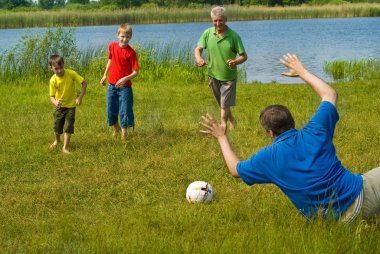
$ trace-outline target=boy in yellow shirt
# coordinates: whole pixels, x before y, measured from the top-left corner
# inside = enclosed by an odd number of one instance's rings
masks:
[[[75,112],[76,105],[80,105],[85,94],[86,90],[87,84],[83,77],[82,77],[74,71],[69,69],[64,69],[64,58],[58,55],[52,55],[49,59],[49,65],[54,74],[50,80],[50,99],[54,106],[54,110],[53,114],[54,118],[54,124],[55,140],[50,147],[55,148],[60,142],[60,136],[64,131],[64,144],[62,150],[64,153],[69,154],[69,145],[71,136],[74,132]],[[75,87],[76,84],[82,84],[81,91],[78,97],[76,96]]]

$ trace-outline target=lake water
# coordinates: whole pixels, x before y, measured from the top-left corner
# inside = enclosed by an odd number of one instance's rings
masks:
[[[283,20],[228,22],[229,26],[240,34],[246,49],[249,58],[245,65],[248,81],[259,81],[265,83],[275,81],[282,83],[293,83],[297,80],[284,77],[280,75],[285,69],[279,62],[279,58],[285,53],[289,52],[297,54],[309,70],[328,81],[331,81],[330,77],[323,73],[323,66],[325,62],[335,60],[350,60],[355,59],[380,58],[380,18],[340,18],[333,19]],[[157,24],[147,25],[133,25],[134,32],[131,44],[136,43],[143,45],[163,45],[169,43],[182,47],[190,44],[194,48],[202,32],[213,24],[210,21],[205,23]],[[116,39],[117,24],[110,26],[91,26],[74,28],[78,46],[83,49],[90,47],[100,48],[107,45]],[[0,29],[0,53],[14,46],[23,34],[45,32],[43,28],[34,28],[30,29]]]

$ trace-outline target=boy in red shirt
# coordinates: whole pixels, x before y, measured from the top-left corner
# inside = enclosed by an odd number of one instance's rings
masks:
[[[132,85],[131,80],[137,76],[139,67],[136,53],[132,47],[128,44],[132,36],[132,27],[126,23],[119,26],[118,32],[117,34],[118,42],[114,42],[110,43],[109,48],[108,62],[107,63],[104,75],[100,82],[104,86],[109,72],[107,94],[107,121],[109,125],[114,127],[114,136],[116,136],[120,133],[123,140],[126,136],[127,128],[131,127],[134,128],[133,98]],[[119,113],[120,115],[120,125],[118,121]]]

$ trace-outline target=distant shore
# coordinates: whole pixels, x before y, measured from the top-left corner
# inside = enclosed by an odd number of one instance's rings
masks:
[[[181,23],[192,22],[206,22],[210,20],[209,13],[209,7],[201,8],[139,8],[127,9],[105,10],[89,10],[84,12],[83,10],[69,10],[65,9],[46,11],[0,11],[0,29],[37,27],[66,26],[77,26],[110,25],[126,22],[133,24]],[[375,17],[380,16],[380,3],[358,3],[354,4],[331,5],[315,6],[271,7],[258,6],[242,7],[234,5],[227,6],[230,21],[259,20],[292,19],[327,18]]]

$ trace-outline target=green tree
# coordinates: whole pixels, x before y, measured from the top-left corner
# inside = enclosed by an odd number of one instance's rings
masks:
[[[44,9],[50,9],[54,7],[63,7],[65,4],[65,0],[39,0],[38,2],[38,6]]]
[[[146,0],[99,0],[99,4],[100,6],[113,5],[117,6],[121,8],[139,7],[140,6],[145,3],[147,3],[150,1]]]
[[[191,1],[183,0],[149,0],[149,3],[152,3],[158,6],[168,7],[173,6],[179,7],[183,6],[187,6],[192,3],[197,4],[217,5],[221,5],[234,4],[236,3],[239,4],[243,1],[241,0],[195,0]]]
[[[12,9],[18,7],[28,7],[32,5],[32,4],[31,0],[0,0],[0,6],[1,8]]]
[[[68,2],[66,3],[73,4],[71,3],[83,4],[87,4],[91,1],[87,0],[68,0]]]

